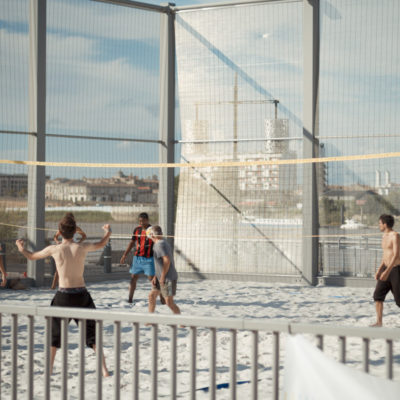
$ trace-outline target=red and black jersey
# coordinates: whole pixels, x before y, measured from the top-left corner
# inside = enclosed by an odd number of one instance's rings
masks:
[[[146,257],[146,258],[153,257],[153,241],[149,238],[147,237],[146,233],[146,229],[141,227],[142,226],[139,226],[135,228],[133,232],[132,241],[136,242],[136,249],[134,253],[135,256]]]

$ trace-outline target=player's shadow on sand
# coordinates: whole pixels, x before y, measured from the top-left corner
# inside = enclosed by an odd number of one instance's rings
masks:
[[[287,305],[288,305],[288,301],[276,301],[264,302],[256,301],[252,302],[238,301],[237,302],[227,301],[228,302],[217,300],[203,300],[179,299],[179,304],[195,305],[193,304],[199,305],[210,306],[214,308],[225,307],[229,307],[246,306],[244,307],[256,306],[266,308],[282,308]]]
[[[192,260],[187,257],[180,249],[175,246],[175,255],[176,253],[179,257],[183,258],[184,262],[191,268],[198,278],[203,279],[205,279],[205,277],[200,271],[198,267],[194,264]]]

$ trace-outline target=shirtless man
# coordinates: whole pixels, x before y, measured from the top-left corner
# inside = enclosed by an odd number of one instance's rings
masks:
[[[103,237],[99,242],[93,243],[75,243],[73,239],[76,229],[76,223],[72,214],[68,214],[59,222],[59,230],[63,239],[61,244],[51,245],[40,251],[32,252],[24,249],[24,240],[17,240],[16,243],[19,251],[29,260],[37,260],[52,256],[56,262],[56,266],[59,277],[59,288],[51,302],[51,306],[66,307],[76,307],[94,309],[95,305],[89,293],[86,288],[83,276],[84,270],[84,263],[87,253],[103,248],[107,243],[111,235],[110,225],[104,225],[103,229],[105,232]],[[52,318],[52,338],[51,355],[50,360],[52,373],[56,351],[60,347],[61,325],[61,318]],[[86,345],[96,350],[95,320],[87,320],[86,327]],[[106,366],[103,354],[102,361],[103,376],[108,377],[109,373]]]
[[[77,240],[77,243],[80,243],[84,241],[87,237],[86,235],[79,226],[76,226],[76,234],[81,236],[79,240]],[[59,279],[57,270],[56,270],[53,276],[52,285],[51,283],[51,288],[53,291],[56,287],[58,283],[58,279]],[[56,244],[61,244],[62,242],[62,236],[60,231],[58,230],[56,234],[54,235],[53,239]],[[66,216],[72,216],[73,219],[74,217],[72,213],[71,213],[67,213]],[[61,235],[61,239],[60,241],[60,237]]]
[[[377,321],[371,326],[378,327],[382,327],[383,307],[383,303],[388,292],[392,291],[397,305],[400,307],[400,241],[399,234],[392,229],[394,224],[394,219],[392,215],[382,214],[379,219],[379,228],[381,232],[383,232],[382,244],[383,254],[382,261],[375,275],[377,282],[373,297],[375,302]]]

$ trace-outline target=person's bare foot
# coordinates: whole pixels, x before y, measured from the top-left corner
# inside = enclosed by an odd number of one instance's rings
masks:
[[[377,323],[370,325],[370,327],[382,327],[382,323],[375,322]]]

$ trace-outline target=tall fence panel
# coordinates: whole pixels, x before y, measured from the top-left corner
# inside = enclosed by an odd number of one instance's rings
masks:
[[[181,125],[181,161],[185,163],[202,162],[206,166],[180,169],[177,205],[175,249],[180,271],[233,275],[261,275],[270,274],[297,275],[301,273],[301,235],[302,221],[300,193],[301,169],[295,165],[257,165],[257,161],[293,159],[302,157],[302,43],[301,39],[302,21],[302,2],[268,2],[268,3],[183,11],[176,14],[177,75]],[[217,167],[212,165],[213,161],[254,161],[254,165]]]
[[[348,2],[339,0],[320,3],[320,54],[319,141],[325,157],[346,156],[357,154],[367,156],[374,153],[388,153],[398,149],[400,136],[398,107],[399,101],[392,89],[400,77],[400,69],[397,61],[400,51],[394,40],[400,34],[397,20],[400,14],[400,4],[396,1],[388,0],[383,8],[381,2],[373,0]],[[365,277],[372,276],[381,259],[370,252],[378,251],[379,243],[371,246],[367,243],[377,241],[380,234],[378,227],[378,217],[384,213],[399,215],[399,173],[399,157],[387,158],[349,160],[337,163],[323,163],[321,169],[323,185],[320,195],[320,245],[325,249],[322,264],[326,275],[335,275],[339,272],[332,265],[343,268],[348,275]],[[341,244],[335,248],[333,244],[325,245],[326,240],[335,241],[342,237]],[[367,260],[362,259],[366,253],[372,256]],[[359,251],[363,246],[366,251]],[[359,264],[364,264],[360,271]]]

